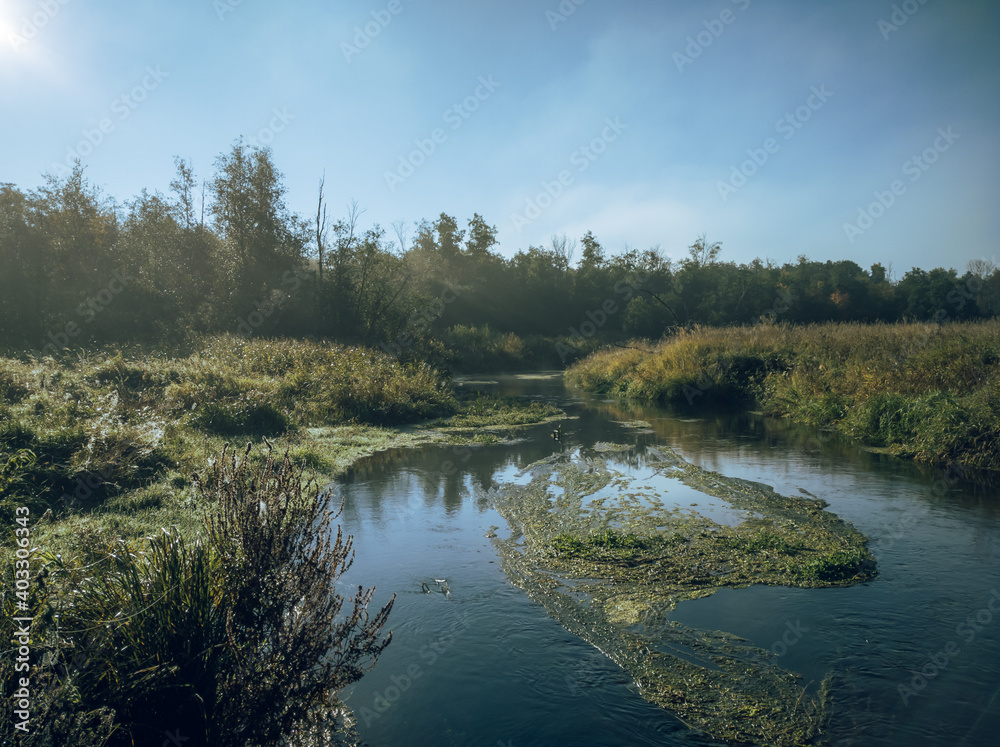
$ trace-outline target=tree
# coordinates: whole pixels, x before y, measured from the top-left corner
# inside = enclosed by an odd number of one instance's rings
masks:
[[[714,264],[721,252],[722,246],[721,242],[716,242],[712,244],[707,243],[706,235],[702,234],[693,245],[689,247],[690,260],[695,266],[702,267]]]
[[[238,303],[243,307],[269,294],[269,289],[277,285],[277,279],[284,270],[301,263],[305,244],[304,232],[299,220],[288,212],[284,200],[285,189],[280,172],[274,166],[270,149],[246,145],[240,138],[228,154],[221,155],[216,162],[217,171],[212,184],[213,201],[212,210],[217,230],[225,242],[236,277]]]
[[[495,226],[489,226],[479,214],[475,213],[472,219],[468,220],[468,229],[465,247],[467,255],[476,259],[484,259],[490,252],[491,248],[497,244],[497,230]]]
[[[177,172],[176,176],[170,183],[171,190],[177,195],[178,201],[176,205],[176,218],[181,225],[190,231],[194,226],[194,191],[196,184],[192,168],[179,156],[175,156],[174,161]]]

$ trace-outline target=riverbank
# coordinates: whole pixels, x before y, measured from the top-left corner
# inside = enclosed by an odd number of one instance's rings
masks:
[[[827,324],[796,327],[782,325],[724,328],[696,328],[656,345],[633,344],[597,352],[566,370],[567,383],[597,393],[694,408],[707,403],[754,406],[767,414],[841,432],[871,448],[918,461],[1000,471],[1000,321],[936,324]]]
[[[264,465],[266,453],[285,454],[320,486],[334,481],[361,458],[388,449],[430,443],[473,444],[511,439],[520,427],[561,416],[557,408],[514,398],[467,394],[425,364],[404,365],[377,351],[307,342],[257,340],[213,338],[197,353],[184,357],[99,351],[62,359],[2,358],[0,364],[0,512],[6,525],[29,537],[27,571],[15,572],[18,542],[12,530],[5,538],[0,553],[5,589],[15,589],[15,579],[24,576],[26,610],[35,614],[30,633],[35,651],[76,651],[64,663],[36,661],[32,670],[34,717],[56,722],[60,711],[67,681],[79,681],[93,662],[115,668],[116,653],[93,655],[92,642],[61,629],[51,610],[76,611],[67,590],[87,572],[86,584],[117,586],[123,561],[129,573],[161,573],[156,554],[193,552],[192,563],[205,540],[205,515],[214,509],[212,494],[192,476],[210,467],[226,443],[254,444],[248,458],[253,465]],[[105,714],[59,735],[82,745],[91,736],[110,734],[114,725]],[[13,696],[13,658],[4,656],[4,697]],[[5,597],[5,633],[13,633],[14,597]],[[138,650],[151,641],[140,630],[128,648]],[[256,506],[261,483],[248,482],[248,499]],[[143,607],[142,614],[156,619],[161,599]],[[197,640],[206,630],[174,631]],[[124,551],[131,560],[115,560]],[[116,617],[112,608],[102,620]],[[261,507],[270,498],[261,492]]]

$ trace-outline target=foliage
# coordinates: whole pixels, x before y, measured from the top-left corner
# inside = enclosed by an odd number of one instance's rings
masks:
[[[720,329],[700,328],[684,332],[656,346],[604,350],[574,365],[566,374],[569,383],[594,391],[691,407],[710,402],[755,401],[764,411],[819,426],[835,428],[871,446],[934,463],[959,462],[970,467],[1000,470],[1000,324],[996,320],[936,325],[907,324],[891,325],[831,324],[800,327],[769,325]]]
[[[29,360],[0,359],[0,407],[5,417],[0,427],[0,466],[27,449],[36,457],[8,470],[9,484],[0,499],[0,514],[7,516],[14,503],[28,506],[35,515],[51,507],[58,515],[96,505],[112,496],[173,475],[183,480],[205,455],[197,437],[254,437],[290,435],[304,428],[350,424],[392,425],[452,414],[457,406],[444,378],[424,363],[403,364],[374,350],[320,343],[280,341],[223,336],[205,340],[197,353],[178,357],[138,350],[98,352],[76,358]]]
[[[178,158],[170,196],[145,191],[120,205],[87,181],[79,163],[65,179],[50,177],[38,190],[24,191],[6,183],[0,190],[0,343],[54,354],[66,348],[117,341],[186,342],[200,334],[238,333],[247,336],[320,336],[352,344],[379,346],[403,359],[430,354],[441,341],[451,360],[435,360],[451,369],[520,368],[525,360],[567,361],[565,349],[557,358],[527,339],[539,335],[574,349],[596,340],[619,341],[630,336],[654,340],[691,326],[784,322],[788,323],[970,320],[995,317],[1000,311],[1000,269],[987,260],[973,260],[965,271],[914,268],[897,280],[878,262],[866,270],[850,260],[739,263],[723,260],[723,243],[699,237],[678,262],[656,247],[610,253],[590,231],[580,237],[581,255],[574,265],[576,241],[554,236],[550,246],[498,249],[496,229],[477,213],[465,225],[447,213],[418,224],[412,241],[403,223],[394,224],[394,241],[379,224],[361,225],[362,208],[352,202],[343,218],[329,222],[321,181],[314,226],[287,210],[284,181],[270,150],[237,141],[217,158],[204,209],[212,221],[195,220],[196,177],[188,164]]]
[[[352,538],[345,538],[339,525],[334,537],[332,522],[340,513],[331,509],[332,495],[292,463],[287,453],[277,460],[269,449],[263,462],[253,463],[249,445],[242,456],[226,451],[196,481],[197,488],[211,499],[214,508],[206,520],[210,545],[222,562],[215,583],[227,591],[224,631],[236,654],[219,686],[218,701],[220,717],[211,742],[273,744],[280,736],[287,736],[317,708],[323,707],[336,692],[360,678],[392,639],[381,635],[395,597],[372,616],[367,612],[375,590],[359,588],[349,599],[334,591],[337,580],[353,563]]]
[[[849,550],[838,550],[826,555],[808,561],[801,569],[802,575],[809,579],[826,582],[839,581],[852,578],[863,572],[865,568],[871,564],[870,556],[862,550],[851,549]]]
[[[568,533],[562,533],[553,538],[551,552],[556,557],[598,558],[607,560],[609,555],[616,555],[627,556],[636,551],[648,550],[653,542],[648,539],[641,538],[632,533],[621,532],[608,528],[603,531],[592,534],[581,540]]]
[[[38,610],[33,623],[33,713],[42,729],[24,744],[160,745],[168,734],[181,734],[188,745],[271,745],[300,733],[314,717],[329,717],[336,704],[336,692],[361,677],[392,639],[382,632],[395,597],[373,615],[368,612],[374,589],[344,595],[336,590],[338,579],[353,561],[352,539],[332,527],[340,511],[330,509],[331,496],[285,454],[277,457],[269,447],[262,458],[255,458],[249,445],[239,455],[226,448],[194,481],[207,510],[204,535],[191,543],[172,531],[130,543],[118,539],[96,544],[86,557],[42,556],[42,572],[32,585],[31,608]],[[13,656],[3,656],[3,697],[11,699]],[[12,640],[13,599],[4,595],[4,640]],[[4,578],[12,588],[12,564],[6,564]]]
[[[462,428],[471,428],[489,426],[514,426],[538,423],[560,414],[560,410],[550,403],[536,402],[528,402],[518,398],[494,394],[486,394],[479,392],[466,392],[460,396],[459,403],[460,411],[445,422],[449,427]]]

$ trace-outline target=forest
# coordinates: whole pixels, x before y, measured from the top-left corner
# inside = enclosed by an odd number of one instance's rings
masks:
[[[988,319],[1000,313],[1000,271],[990,259],[974,260],[961,274],[953,268],[910,269],[900,278],[880,262],[866,269],[849,260],[812,260],[805,254],[784,265],[762,258],[742,265],[724,258],[722,244],[699,236],[678,261],[660,247],[607,249],[591,231],[578,239],[554,235],[549,246],[520,247],[509,259],[500,251],[496,228],[476,213],[465,224],[445,213],[411,227],[398,220],[388,232],[380,223],[364,224],[364,209],[355,201],[334,218],[320,179],[314,216],[303,217],[287,209],[285,183],[269,149],[237,141],[216,159],[213,177],[200,182],[185,159],[175,158],[176,173],[168,195],[146,191],[121,203],[90,182],[79,162],[64,179],[47,174],[43,186],[26,190],[12,184],[0,184],[0,346],[50,356],[62,350],[111,343],[181,344],[206,334],[312,337],[377,347],[401,359],[427,359],[444,367],[563,365],[593,349],[593,343],[639,338],[656,340],[681,327],[778,323],[940,321]],[[475,357],[489,349],[497,355]]]

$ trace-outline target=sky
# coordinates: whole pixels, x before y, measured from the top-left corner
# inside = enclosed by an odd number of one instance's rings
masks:
[[[498,229],[499,252],[507,257],[563,234],[574,240],[591,230],[609,254],[657,247],[676,261],[700,235],[723,244],[721,260],[794,262],[798,256],[890,266],[896,280],[912,267],[964,269],[975,258],[1000,262],[997,166],[1000,156],[1000,5],[990,0],[837,0],[716,0],[709,2],[639,2],[635,0],[398,0],[268,3],[246,0],[0,0],[0,181],[33,190],[80,158],[90,181],[121,202],[147,190],[168,193],[176,155],[187,159],[201,180],[212,177],[215,160],[240,138],[269,147],[285,181],[287,206],[304,217],[314,216],[318,183],[324,174],[331,217],[343,217],[357,200],[363,226],[404,221],[411,239],[416,222],[447,213],[464,225],[477,212]]]

